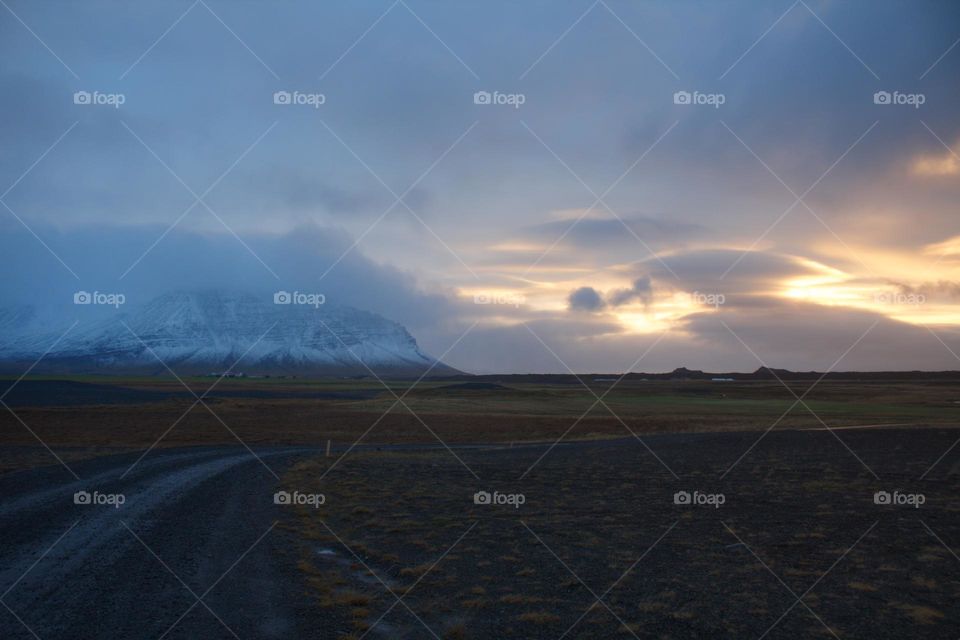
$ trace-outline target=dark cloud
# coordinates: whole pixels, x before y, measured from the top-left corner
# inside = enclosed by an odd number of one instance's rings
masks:
[[[635,279],[630,288],[616,290],[609,295],[610,304],[615,307],[635,301],[641,302],[645,307],[651,303],[653,295],[653,288],[651,279],[648,275]]]
[[[651,278],[658,289],[724,294],[729,300],[744,299],[759,291],[764,291],[781,284],[787,278],[823,274],[817,267],[793,256],[759,251],[742,251],[718,249],[681,252],[658,258],[648,258],[635,265],[635,271],[643,274],[640,278]]]
[[[335,216],[348,216],[364,213],[373,214],[386,208],[391,202],[389,194],[382,190],[378,192],[367,188],[349,188],[329,182],[321,171],[311,172],[302,167],[283,166],[274,168],[264,173],[254,172],[249,177],[260,206],[298,212],[326,213]]]
[[[625,246],[633,251],[642,250],[644,243],[652,247],[680,247],[695,239],[703,237],[709,232],[703,225],[669,219],[639,215],[622,215],[607,218],[585,217],[578,221],[576,217],[533,226],[522,233],[521,238],[551,242],[563,236],[563,246],[581,249],[595,249],[602,246],[606,251],[611,250],[613,245]]]
[[[758,360],[741,345],[737,337],[747,345],[769,366],[803,370],[827,370],[850,348],[849,353],[835,366],[836,370],[957,369],[960,364],[949,351],[925,328],[897,321],[875,313],[839,307],[826,307],[814,304],[768,299],[761,309],[722,309],[719,314],[704,313],[687,316],[682,324],[706,347],[735,352],[738,346],[759,365]],[[960,332],[951,327],[936,328],[942,340],[953,348],[960,346]]]
[[[926,282],[914,285],[894,282],[892,284],[902,293],[906,295],[918,295],[923,297],[928,300],[940,300],[953,302],[960,300],[960,282],[948,281],[938,281],[936,282]]]
[[[569,308],[574,311],[583,311],[594,312],[602,310],[606,305],[600,293],[592,287],[586,286],[577,289],[570,293],[568,300]]]
[[[75,290],[123,292],[131,303],[144,302],[167,291],[218,288],[270,295],[279,289],[323,293],[330,303],[370,310],[407,325],[413,331],[431,331],[458,312],[454,292],[441,289],[425,290],[410,273],[371,261],[346,233],[336,228],[305,225],[281,235],[248,235],[239,240],[229,233],[203,234],[176,229],[161,238],[165,228],[99,226],[64,232],[42,226],[35,229],[49,247],[77,274],[78,280],[27,231],[10,228],[0,235],[0,250],[19,268],[0,281],[0,296],[7,305],[47,305],[70,301]]]

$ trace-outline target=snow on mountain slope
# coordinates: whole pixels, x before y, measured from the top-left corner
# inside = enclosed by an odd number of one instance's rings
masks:
[[[195,293],[179,292],[163,295],[137,308],[112,310],[96,319],[84,318],[57,342],[73,321],[73,317],[53,320],[29,308],[0,309],[0,368],[11,372],[22,371],[50,348],[34,372],[67,373],[166,373],[165,363],[179,375],[221,372],[233,366],[233,371],[254,374],[338,375],[369,374],[368,367],[378,374],[416,375],[425,372],[435,361],[421,352],[414,338],[400,325],[375,314],[351,308],[328,305],[274,304],[273,299],[249,294],[211,291]],[[439,362],[430,373],[449,375],[453,370]]]

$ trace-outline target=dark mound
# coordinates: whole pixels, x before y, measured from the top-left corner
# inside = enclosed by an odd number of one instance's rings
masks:
[[[365,400],[374,398],[382,393],[383,389],[363,389],[347,391],[308,391],[252,389],[218,389],[207,394],[206,398],[227,399],[304,399],[327,400]]]
[[[11,380],[0,381],[0,396],[7,405],[21,407],[58,407],[104,405],[126,405],[155,403],[173,399],[190,399],[195,397],[185,389],[169,391],[133,388],[110,384],[91,383],[68,380],[33,380],[25,379],[16,384]],[[219,388],[209,392],[205,396],[208,400],[241,399],[276,399],[363,400],[376,397],[381,390],[318,391],[308,390],[231,388]],[[205,389],[194,389],[199,396]]]
[[[488,382],[465,382],[463,383],[446,385],[427,390],[427,391],[441,393],[452,392],[475,391],[514,391],[514,389],[496,383]]]
[[[136,389],[113,385],[89,383],[66,380],[23,380],[14,385],[14,380],[0,381],[4,402],[12,406],[37,406],[41,407],[60,406],[80,406],[110,404],[139,404],[162,401],[171,398],[190,396],[185,390],[178,392],[170,392]]]

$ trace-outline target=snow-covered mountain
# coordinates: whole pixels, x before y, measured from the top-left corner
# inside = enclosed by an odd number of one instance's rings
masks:
[[[0,370],[18,374],[42,357],[33,373],[116,373],[167,374],[166,365],[179,375],[232,371],[245,374],[338,375],[369,375],[368,367],[378,375],[420,375],[432,366],[431,376],[456,372],[421,352],[416,341],[403,326],[370,312],[330,305],[276,304],[271,297],[219,291],[168,293],[136,308],[131,305],[99,310],[99,314],[84,313],[89,307],[79,306],[53,317],[31,308],[0,309]],[[80,320],[68,331],[78,316]]]

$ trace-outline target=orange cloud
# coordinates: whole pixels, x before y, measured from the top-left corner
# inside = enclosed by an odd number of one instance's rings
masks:
[[[947,154],[920,156],[914,159],[911,168],[911,172],[915,175],[927,177],[940,177],[960,174],[960,158],[950,150]]]

